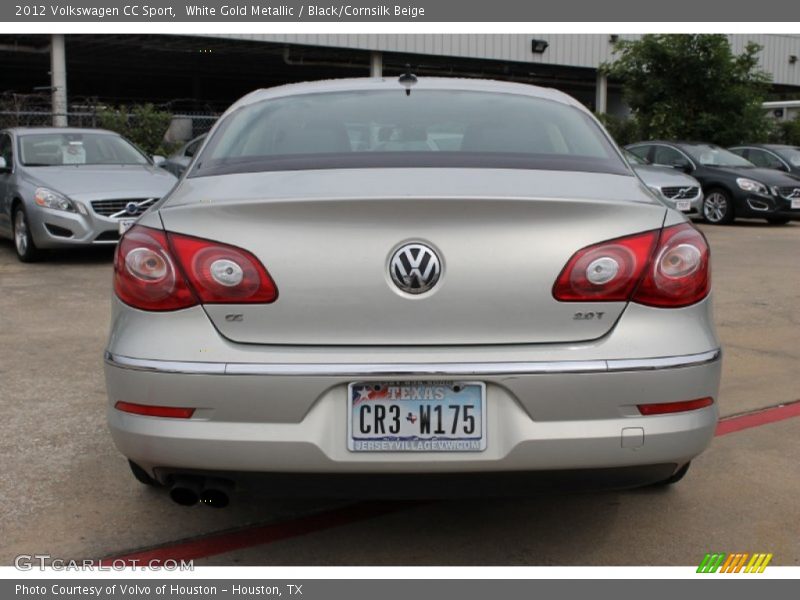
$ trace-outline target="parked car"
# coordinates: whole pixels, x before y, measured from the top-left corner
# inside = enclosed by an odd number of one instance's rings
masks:
[[[716,145],[698,142],[679,142],[651,141],[633,144],[626,147],[630,152],[652,164],[672,167],[691,175],[702,184],[704,195],[702,214],[705,220],[713,224],[731,223],[735,218],[763,218],[774,224],[784,224],[800,218],[800,200],[795,195],[795,190],[800,184],[800,179],[786,173],[781,173],[771,169],[758,168],[752,163],[738,155]]]
[[[800,147],[787,145],[767,144],[749,144],[730,148],[731,151],[750,161],[758,167],[773,169],[790,173],[796,176],[800,176]]]
[[[701,187],[698,181],[692,177],[671,167],[649,165],[645,160],[626,150],[624,152],[626,158],[634,170],[649,188],[668,206],[685,213],[694,214],[700,214],[702,206],[703,195]]]
[[[183,145],[178,151],[168,157],[160,166],[168,171],[177,177],[180,177],[186,169],[205,138],[207,134],[202,134]]]
[[[14,128],[0,131],[0,236],[13,237],[16,254],[22,262],[30,262],[42,257],[42,250],[104,244],[116,244],[123,230],[173,187],[176,180],[174,176],[156,167],[153,161],[127,140],[113,132],[94,129],[60,128]]]
[[[105,356],[109,427],[139,481],[169,486],[173,501],[223,506],[233,485],[246,485],[255,473],[282,487],[291,474],[324,478],[319,493],[351,493],[360,477],[373,490],[389,478],[400,495],[411,478],[429,494],[461,475],[477,483],[482,475],[543,473],[622,486],[677,482],[715,434],[721,358],[711,316],[709,249],[703,236],[680,213],[670,210],[647,191],[593,115],[574,99],[558,91],[507,82],[404,76],[397,80],[358,79],[296,84],[253,92],[226,111],[176,189],[123,236],[115,258],[112,328]],[[386,125],[410,134],[415,150],[381,150],[379,135],[348,135],[349,127],[378,131]],[[460,137],[448,150],[420,142],[423,133]]]

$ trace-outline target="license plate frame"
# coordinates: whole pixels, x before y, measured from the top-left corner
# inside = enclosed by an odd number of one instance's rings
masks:
[[[347,389],[347,447],[350,452],[360,453],[400,452],[405,453],[448,452],[471,453],[484,452],[487,447],[487,408],[485,383],[478,381],[384,381],[357,381],[349,383]],[[382,433],[377,431],[378,406],[383,406],[386,420]],[[361,420],[365,413],[376,431],[363,433]],[[427,409],[428,432],[423,432],[424,425],[425,405]],[[468,433],[470,416],[473,420],[474,431]],[[398,431],[392,432],[392,424],[398,426]],[[390,406],[398,406],[396,411],[391,411]],[[369,412],[364,408],[358,406],[370,406]],[[355,432],[357,418],[359,431]],[[466,410],[464,406],[471,406],[471,410]],[[441,407],[438,412],[435,407]]]
[[[791,209],[800,209],[800,198],[792,198],[791,201]]]
[[[137,220],[136,218],[124,218],[119,220],[118,225],[118,232],[121,236],[135,224]]]
[[[691,209],[691,201],[687,200],[676,200],[676,209],[682,212],[689,212]]]

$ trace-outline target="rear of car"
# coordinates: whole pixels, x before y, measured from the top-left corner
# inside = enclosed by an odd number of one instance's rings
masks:
[[[172,485],[173,500],[218,503],[223,489],[251,474],[406,476],[537,472],[614,473],[627,484],[670,480],[709,444],[716,423],[720,354],[711,319],[708,246],[686,219],[653,199],[591,115],[566,95],[533,87],[489,82],[414,78],[413,89],[392,81],[354,80],[287,86],[246,96],[224,115],[178,188],[124,236],[116,254],[112,329],[106,353],[109,422],[115,442],[141,479]]]

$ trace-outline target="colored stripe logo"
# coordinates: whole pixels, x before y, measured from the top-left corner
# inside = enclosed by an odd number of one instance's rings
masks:
[[[763,573],[773,557],[773,553],[733,553],[729,554],[723,553],[707,553],[704,557],[697,569],[696,573]]]

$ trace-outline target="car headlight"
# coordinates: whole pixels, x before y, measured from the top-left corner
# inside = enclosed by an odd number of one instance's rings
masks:
[[[37,205],[48,208],[72,212],[77,212],[75,205],[72,201],[62,194],[46,188],[37,188],[34,195],[34,200]]]
[[[648,186],[648,187],[653,194],[660,199],[663,199],[664,197],[662,193],[660,188],[655,186]]]
[[[767,186],[759,182],[746,178],[737,178],[736,181],[737,185],[743,190],[765,196],[769,196],[770,192]]]

